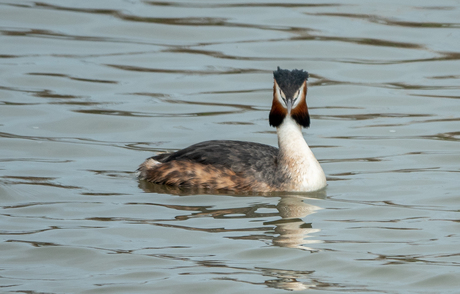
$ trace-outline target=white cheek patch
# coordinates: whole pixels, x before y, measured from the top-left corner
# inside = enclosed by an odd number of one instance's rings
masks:
[[[298,91],[298,95],[295,97],[293,97],[293,101],[294,101],[292,108],[294,109],[300,102],[301,101],[304,87],[305,83]]]
[[[276,97],[277,99],[284,108],[287,108],[286,104],[283,98],[284,96],[284,92],[283,94],[279,87],[280,86],[276,86],[276,95],[277,93]]]

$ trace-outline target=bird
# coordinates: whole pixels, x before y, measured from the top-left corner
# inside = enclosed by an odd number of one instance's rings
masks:
[[[175,152],[159,154],[145,160],[138,168],[139,179],[157,184],[189,189],[197,189],[201,191],[242,193],[255,192],[310,192],[323,189],[327,184],[325,173],[304,138],[301,130],[310,126],[310,116],[306,100],[308,72],[303,70],[289,70],[278,67],[273,73],[274,80],[272,105],[269,115],[269,125],[276,128],[279,148],[263,144],[253,142],[226,140],[213,140],[201,142]]]

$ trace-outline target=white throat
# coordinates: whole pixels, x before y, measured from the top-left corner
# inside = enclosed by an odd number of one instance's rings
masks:
[[[280,151],[279,160],[280,166],[290,179],[289,183],[285,183],[287,191],[313,191],[318,190],[326,186],[326,178],[323,170],[305,140],[302,133],[301,128],[290,116],[286,116],[281,125],[277,127],[278,142]]]

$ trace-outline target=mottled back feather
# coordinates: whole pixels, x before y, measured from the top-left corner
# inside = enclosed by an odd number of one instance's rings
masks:
[[[158,155],[150,158],[159,162],[157,166],[149,169],[143,177],[150,181],[163,184],[189,186],[201,186],[205,188],[216,189],[223,187],[224,181],[233,182],[227,189],[233,190],[232,185],[238,190],[260,189],[257,185],[268,185],[265,189],[284,180],[282,172],[277,172],[277,164],[278,148],[262,144],[249,142],[222,140],[214,140],[198,143],[176,152]],[[200,177],[195,176],[199,173]],[[203,183],[196,182],[203,181]]]

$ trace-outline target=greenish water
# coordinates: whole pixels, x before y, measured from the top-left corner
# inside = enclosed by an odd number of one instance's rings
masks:
[[[0,1],[0,293],[282,293],[290,290],[305,293],[458,293],[460,268],[460,115],[460,1],[346,1],[334,2],[154,1]],[[272,71],[277,68],[301,68],[310,72],[308,102],[313,125],[303,133],[328,176],[328,189],[314,194],[239,195],[188,195],[137,181],[134,170],[146,158],[158,152],[176,150],[207,139],[244,140],[276,145],[276,133],[267,125],[272,92]]]

